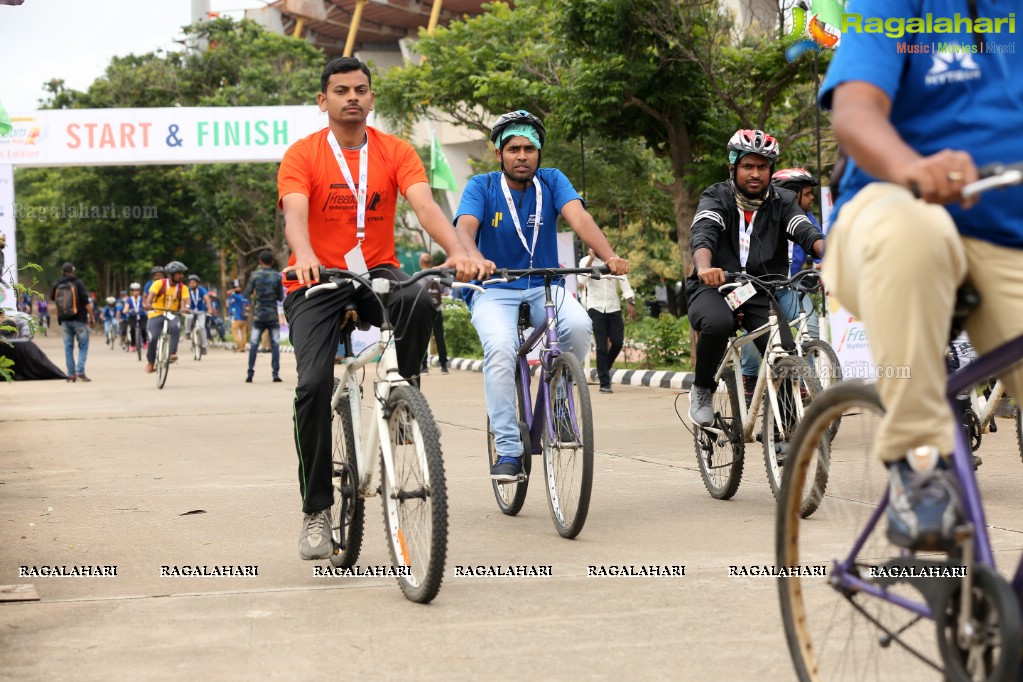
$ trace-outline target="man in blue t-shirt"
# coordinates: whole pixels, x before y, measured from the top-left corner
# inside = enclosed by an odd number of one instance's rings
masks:
[[[842,304],[862,320],[869,334],[873,359],[880,368],[909,367],[909,378],[885,379],[893,374],[878,372],[877,389],[888,412],[876,439],[874,453],[889,466],[891,498],[888,510],[888,537],[894,544],[914,549],[947,549],[957,519],[956,484],[944,470],[953,445],[955,422],[945,395],[945,354],[957,287],[968,280],[984,299],[967,321],[968,334],[979,352],[986,352],[1023,331],[1023,189],[1017,187],[981,195],[978,201],[962,202],[961,189],[978,178],[978,167],[997,161],[1023,161],[1023,137],[1018,129],[1023,102],[1023,51],[997,52],[991,47],[1012,37],[1004,31],[985,35],[970,33],[977,25],[948,18],[988,18],[978,25],[1007,26],[1017,3],[992,0],[852,0],[846,10],[870,18],[899,20],[934,27],[954,26],[955,33],[908,33],[897,39],[878,33],[846,31],[821,89],[821,104],[832,109],[835,136],[851,160],[841,178],[836,220],[829,234],[829,250],[824,262],[824,278]],[[1002,376],[1012,396],[1022,398],[1023,367]]]
[[[227,301],[227,309],[232,321],[232,331],[236,344],[236,352],[246,352],[245,339],[247,325],[245,312],[246,306],[250,302],[241,294],[241,287],[239,286],[233,290]]]
[[[501,269],[560,268],[557,250],[557,217],[562,216],[586,245],[593,249],[615,275],[628,273],[628,262],[616,255],[567,178],[557,169],[540,168],[541,152],[547,134],[541,120],[521,109],[501,116],[490,133],[502,171],[474,176],[465,189],[455,217],[456,233],[471,257],[480,254]],[[471,300],[472,320],[484,348],[484,382],[486,402],[498,458],[491,471],[492,480],[515,481],[522,470],[523,449],[516,420],[515,365],[516,361],[518,308],[522,302],[530,303],[532,324],[543,324],[545,293],[542,277],[530,277],[488,287],[485,292],[475,294]],[[565,293],[563,283],[552,292],[558,307],[558,335],[564,351],[573,353],[582,361],[589,349],[591,324],[588,314],[578,301]]]

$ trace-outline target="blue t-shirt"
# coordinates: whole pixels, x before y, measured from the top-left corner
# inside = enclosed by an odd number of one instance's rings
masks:
[[[790,265],[790,277],[804,270],[803,265],[809,256],[799,243],[789,242],[793,245],[792,254],[792,259]],[[807,217],[814,226],[823,233],[823,230],[812,212],[806,212]],[[812,258],[813,262],[820,263],[822,259]]]
[[[194,312],[207,312],[208,310],[205,297],[207,296],[208,290],[204,287],[198,286],[194,289],[189,288],[189,301],[190,309]]]
[[[456,215],[455,224],[462,215],[471,215],[480,222],[475,241],[483,256],[494,262],[498,268],[525,269],[530,267],[530,254],[515,228],[502,187],[500,171],[471,177],[462,196]],[[572,200],[582,200],[562,171],[551,168],[539,168],[536,175],[541,187],[543,209],[532,259],[532,268],[560,268],[557,244],[557,219],[563,207]],[[532,184],[524,191],[510,190],[526,243],[532,248],[536,207],[536,190]],[[493,286],[507,288],[522,289],[543,285],[543,278],[531,277]]]
[[[1023,48],[1010,53],[990,53],[993,43],[1008,45],[1017,39],[1004,22],[1000,32],[983,35],[987,50],[974,53],[974,36],[970,33],[905,33],[901,38],[891,38],[882,33],[845,31],[821,89],[821,105],[830,109],[834,88],[846,81],[866,81],[887,93],[893,105],[889,118],[907,144],[925,156],[947,148],[969,152],[978,168],[993,162],[1023,162],[1023,139],[1019,125],[1023,112]],[[957,203],[946,206],[962,234],[1004,246],[1023,248],[1023,186],[985,193],[977,205],[966,211]],[[909,19],[930,14],[934,22],[941,18],[969,17],[968,0],[850,0],[845,12],[862,14],[864,26],[868,17]],[[835,206],[836,213],[859,189],[876,180],[850,162],[841,180],[841,194]],[[1017,9],[1017,2],[977,0],[977,17],[995,19],[1006,18]],[[960,45],[960,52],[939,49],[950,44]],[[922,51],[910,53],[905,45]]]
[[[244,310],[244,306],[249,302],[241,293],[233,293],[228,299],[228,310],[233,320],[239,321],[245,319]]]
[[[146,282],[142,289],[143,296],[148,294],[151,287],[155,282],[155,279],[151,279]]]

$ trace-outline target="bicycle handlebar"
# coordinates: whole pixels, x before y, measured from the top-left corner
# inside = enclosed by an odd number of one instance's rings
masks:
[[[518,269],[498,269],[494,274],[495,276],[482,282],[484,286],[489,284],[510,282],[523,277],[541,275],[547,280],[552,280],[556,277],[576,274],[588,275],[599,280],[603,275],[611,276],[609,267],[604,265],[599,267],[589,268],[540,268]]]
[[[1023,162],[1005,164],[996,162],[986,165],[979,169],[979,180],[963,186],[960,191],[961,196],[964,200],[969,199],[982,193],[994,189],[1001,189],[1015,185],[1023,184]],[[921,194],[918,186],[914,183],[910,183],[909,189],[916,198],[920,198]]]

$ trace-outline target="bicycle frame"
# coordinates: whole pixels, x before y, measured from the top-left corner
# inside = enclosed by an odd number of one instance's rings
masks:
[[[995,561],[986,525],[986,519],[972,461],[972,453],[961,426],[954,431],[953,469],[960,486],[964,521],[969,527],[973,538],[966,541],[972,545],[973,562],[995,570]],[[879,504],[844,560],[835,560],[832,583],[835,588],[865,592],[927,618],[933,618],[930,608],[924,603],[892,594],[882,587],[862,580],[855,574],[854,566],[860,551],[887,508],[889,495],[886,489]],[[947,387],[946,396],[954,410],[955,397],[1007,369],[1023,358],[1023,335],[1003,344],[950,376]],[[1023,609],[1023,559],[1022,558],[1010,583]]]
[[[523,416],[529,430],[532,454],[540,454],[542,450],[542,429],[547,427],[549,439],[554,439],[552,415],[548,412],[550,404],[547,399],[550,387],[547,377],[550,365],[561,353],[557,330],[557,311],[551,292],[551,283],[550,278],[545,277],[545,322],[533,330],[529,337],[523,341],[520,333],[520,346],[517,352],[517,373],[521,379],[522,401],[525,413]],[[540,354],[540,377],[535,403],[531,406],[531,376],[527,356],[542,339],[545,347]],[[568,397],[573,429],[578,432],[573,395],[569,393]],[[534,418],[543,406],[544,420]]]

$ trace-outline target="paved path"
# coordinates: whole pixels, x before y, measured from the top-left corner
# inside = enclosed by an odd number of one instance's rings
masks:
[[[449,486],[450,542],[445,582],[437,599],[427,607],[408,603],[391,578],[317,578],[296,553],[300,516],[291,417],[294,357],[282,355],[284,384],[270,384],[269,355],[259,354],[255,384],[244,384],[245,355],[215,349],[198,364],[184,352],[161,392],[132,355],[106,349],[95,335],[87,369],[93,383],[29,382],[0,386],[0,584],[34,583],[41,601],[0,604],[0,679],[53,680],[307,679],[327,675],[349,679],[592,679],[783,680],[792,678],[772,578],[727,578],[729,565],[773,564],[774,508],[758,452],[751,453],[745,479],[734,501],[720,502],[707,496],[694,462],[692,440],[673,412],[674,390],[616,385],[613,395],[593,394],[598,449],[592,507],[580,538],[568,542],[555,534],[541,490],[533,488],[520,517],[505,517],[496,509],[487,475],[481,374],[472,372],[431,373],[423,384],[441,429]],[[1023,512],[1013,491],[1023,471],[1010,427],[986,440],[982,478],[999,484],[994,513],[1013,551],[1023,545]],[[685,577],[587,578],[588,565],[685,565]],[[455,578],[455,566],[551,565],[551,578]],[[360,566],[388,565],[378,502],[367,504],[367,530]],[[19,577],[20,566],[117,565],[117,577]],[[161,566],[255,565],[257,577],[160,577]],[[53,334],[39,343],[59,366],[64,353]]]

